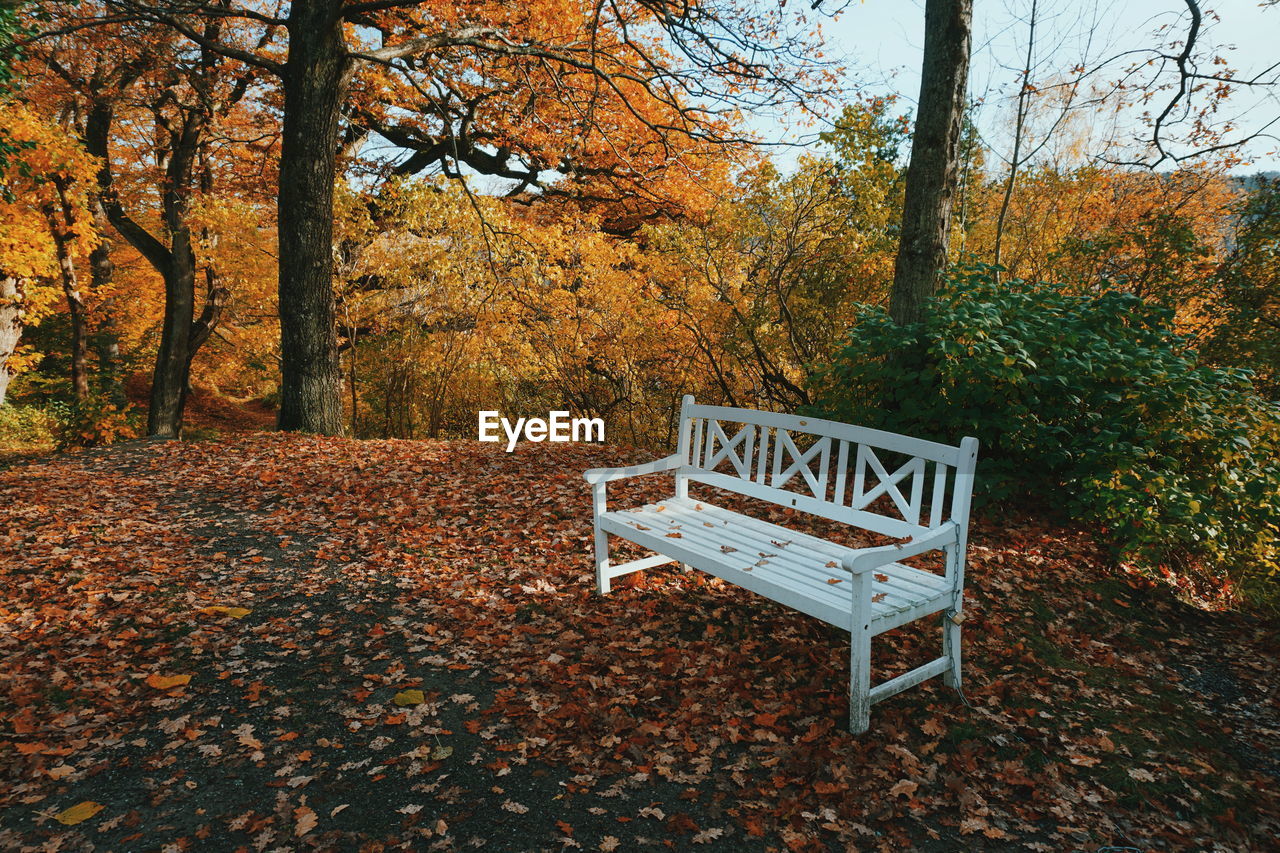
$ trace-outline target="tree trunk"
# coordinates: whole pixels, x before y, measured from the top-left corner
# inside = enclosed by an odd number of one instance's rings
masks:
[[[192,172],[209,116],[204,113],[188,112],[172,137],[161,200],[167,246],[131,218],[123,208],[113,186],[108,147],[113,111],[110,103],[94,103],[86,120],[85,140],[88,151],[103,160],[98,177],[101,203],[111,224],[162,276],[165,288],[165,308],[159,348],[153,372],[148,417],[148,436],[180,439],[191,362],[219,319],[226,295],[213,272],[208,271],[208,293],[200,319],[195,319],[195,281],[197,266],[188,219],[193,191]]]
[[[5,403],[8,387],[13,375],[8,363],[16,349],[22,333],[23,303],[23,294],[17,278],[10,276],[0,276],[0,406]]]
[[[122,370],[118,330],[116,316],[117,304],[114,296],[109,296],[99,305],[97,327],[94,337],[94,347],[97,353],[99,377],[107,398],[114,404],[123,405],[126,401]],[[91,198],[94,226],[99,240],[90,254],[89,261],[91,280],[91,292],[99,295],[110,292],[114,276],[114,264],[111,258],[112,245],[109,238],[109,224],[106,212],[97,193],[92,193]]]
[[[195,266],[188,233],[174,234],[174,244],[170,262],[161,271],[165,286],[165,311],[162,323],[160,344],[153,372],[148,415],[148,435],[167,438],[180,438],[188,385],[190,364],[193,354],[190,341],[194,315],[194,286]]]
[[[1032,0],[1029,22],[1029,32],[1025,63],[1022,71],[1016,109],[1014,138],[1009,170],[997,219],[993,255],[993,265],[998,268],[1002,263],[1003,238],[1007,216],[1021,160],[1024,126],[1028,110],[1030,90],[1030,77],[1034,55],[1038,5],[1037,0]]]
[[[282,371],[280,429],[339,435],[342,429],[341,376],[337,345],[335,296],[333,290],[333,195],[336,176],[339,121],[350,65],[340,22],[340,4],[328,0],[292,4],[289,16],[289,53],[285,69],[278,217],[279,245],[279,303]]]
[[[58,195],[59,206],[49,205],[44,210],[52,234],[63,293],[67,304],[71,330],[70,355],[70,376],[74,398],[78,404],[85,402],[89,396],[87,369],[86,307],[78,287],[78,279],[72,249],[75,238],[75,213],[69,194],[70,187],[67,179],[60,176],[54,178],[53,183]]]
[[[971,37],[972,0],[927,0],[920,96],[906,182],[901,234],[890,301],[890,316],[901,325],[922,319],[925,301],[936,291],[946,267],[952,203],[957,186],[959,145],[964,112]]]

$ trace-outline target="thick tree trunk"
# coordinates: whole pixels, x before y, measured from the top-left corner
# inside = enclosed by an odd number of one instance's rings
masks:
[[[180,438],[184,408],[188,388],[189,368],[193,354],[190,341],[194,315],[194,290],[195,266],[188,233],[175,234],[171,260],[161,272],[164,279],[166,297],[160,344],[153,372],[148,415],[148,435],[167,438]]]
[[[334,188],[340,114],[350,65],[339,18],[340,4],[328,0],[293,4],[289,16],[289,53],[284,76],[284,99],[278,216],[279,236],[279,300],[282,370],[280,429],[336,435],[342,431],[341,375],[337,345],[332,249]]]
[[[926,299],[935,291],[946,268],[952,204],[957,185],[959,146],[964,112],[971,37],[972,0],[927,0],[921,87],[906,183],[901,235],[890,302],[890,314],[898,324],[921,320]]]
[[[19,281],[16,277],[0,275],[0,406],[5,403],[8,387],[13,375],[9,365],[9,360],[17,348],[22,332],[23,304],[23,296]]]

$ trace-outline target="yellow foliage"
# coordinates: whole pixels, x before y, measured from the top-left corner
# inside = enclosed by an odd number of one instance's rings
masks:
[[[58,206],[59,201],[53,180],[60,177],[70,185],[69,199],[79,214],[84,214],[87,207],[86,192],[96,173],[96,161],[62,130],[17,101],[0,101],[0,125],[5,126],[8,139],[16,148],[0,169],[0,275],[16,278],[23,283],[22,294],[25,323],[34,323],[54,309],[61,297],[60,289],[50,281],[57,273],[54,241],[44,209],[46,205]],[[78,214],[73,251],[82,256],[87,255],[98,238],[89,225],[90,216]]]

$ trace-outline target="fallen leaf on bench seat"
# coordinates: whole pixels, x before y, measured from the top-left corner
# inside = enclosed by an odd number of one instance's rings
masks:
[[[682,538],[682,534],[678,532],[671,532],[664,535],[668,538]]]
[[[777,556],[776,554],[772,554],[763,552],[758,552],[758,556],[762,558],[769,558]]]
[[[872,603],[878,603],[882,601],[887,597],[887,593],[880,593],[872,595]]]
[[[699,510],[699,511],[703,509],[703,505],[699,503],[695,505],[695,510]]]
[[[648,527],[640,524],[635,524],[636,529],[642,531],[647,531],[652,529]]]
[[[826,563],[824,567],[831,568],[837,568],[839,565],[837,561],[833,560]]]
[[[703,525],[707,527],[712,527],[716,526],[713,523],[709,522],[703,522]]]
[[[720,550],[725,553],[730,553],[739,550],[731,546],[725,545],[721,545]]]
[[[888,582],[889,576],[885,574],[881,573],[874,573],[874,579],[879,582]]]
[[[831,578],[827,580],[828,585],[829,584],[837,584],[841,582],[841,579],[835,578]]]

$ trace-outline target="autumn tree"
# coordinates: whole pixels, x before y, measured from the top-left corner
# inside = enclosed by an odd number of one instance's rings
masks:
[[[344,118],[358,148],[361,122],[399,144],[398,135],[425,161],[456,175],[461,168],[512,179],[522,188],[542,188],[558,181],[592,183],[620,174],[639,187],[654,159],[681,169],[679,152],[691,146],[719,146],[734,139],[726,123],[735,108],[802,100],[826,82],[796,69],[814,71],[804,14],[754,8],[728,0],[681,4],[640,0],[603,0],[596,4],[550,0],[518,5],[490,0],[453,4],[415,0],[316,0],[287,5],[179,0],[105,0],[106,12],[83,21],[86,26],[126,18],[166,25],[200,47],[266,72],[278,80],[282,95],[282,141],[279,186],[279,281],[282,373],[280,427],[327,433],[341,430],[332,248],[333,196]],[[407,90],[418,97],[406,110],[420,119],[392,127],[380,102],[398,103]],[[244,37],[241,25],[258,27],[257,37]],[[683,182],[696,186],[700,176],[690,169]],[[288,43],[279,47],[267,36],[279,33]]]
[[[147,433],[171,438],[180,435],[192,359],[216,327],[228,294],[216,269],[198,257],[201,236],[192,215],[198,198],[211,192],[215,171],[211,146],[247,94],[255,76],[253,69],[179,37],[166,28],[146,23],[117,23],[108,28],[76,29],[71,19],[57,18],[67,32],[52,31],[34,44],[31,61],[61,83],[61,91],[47,83],[40,95],[61,99],[88,151],[100,159],[95,210],[159,272],[165,290],[164,313],[152,381]],[[92,271],[97,278],[110,277],[110,256],[101,251],[93,258]],[[216,38],[228,24],[213,18],[204,31]],[[101,50],[104,39],[120,45],[116,51]],[[158,216],[153,217],[148,198],[158,198]],[[203,305],[197,314],[197,290],[204,290]],[[119,174],[123,163],[130,163],[130,175]]]
[[[82,262],[94,243],[95,235],[89,223],[87,188],[92,184],[97,165],[81,148],[55,125],[33,114],[28,108],[12,102],[0,104],[0,121],[14,149],[0,165],[0,252],[0,403],[4,402],[8,386],[17,366],[13,361],[25,326],[52,312],[60,296],[65,299],[72,319],[72,385],[78,399],[88,394],[84,347],[84,305],[76,272],[77,260]]]

